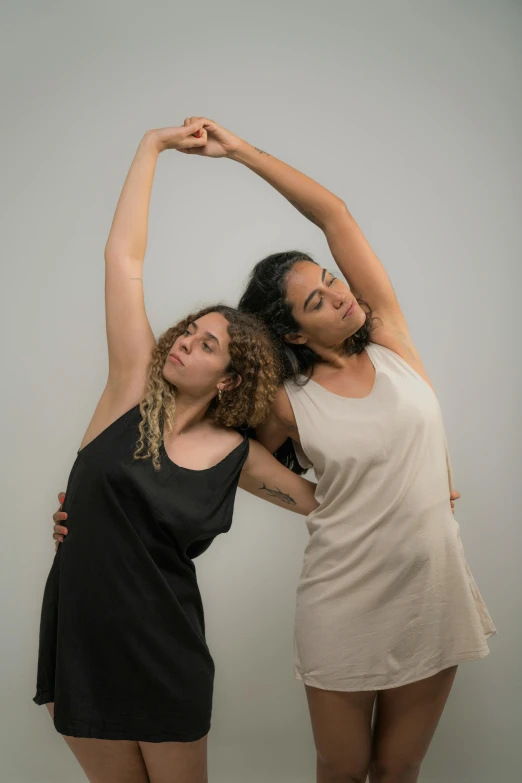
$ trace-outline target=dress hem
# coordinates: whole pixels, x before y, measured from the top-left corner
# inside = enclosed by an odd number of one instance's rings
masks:
[[[54,721],[54,725],[57,732],[66,737],[120,741],[132,741],[158,743],[165,742],[195,742],[205,737],[210,732],[210,722],[200,731],[189,733],[163,732],[149,733],[138,730],[132,731],[98,729],[92,726],[79,722],[74,724],[62,723]],[[33,700],[39,706],[52,703],[54,699],[53,695],[49,693],[41,693],[36,695]]]
[[[429,670],[426,674],[414,678],[391,684],[376,686],[370,686],[353,688],[341,687],[333,687],[320,684],[312,677],[300,673],[296,667],[294,670],[294,677],[305,685],[326,691],[341,692],[361,692],[389,690],[418,682],[436,675],[446,669],[451,668],[465,662],[469,662],[486,658],[491,651],[487,645],[479,650],[462,654],[451,659],[441,665]],[[497,634],[496,631],[492,631],[491,633],[487,634],[486,640]]]
[[[118,732],[98,730],[90,727],[83,729],[79,728],[71,729],[66,726],[59,728],[55,723],[55,728],[57,732],[64,736],[77,738],[94,739],[117,741],[131,741],[156,743],[169,742],[190,743],[203,739],[209,732],[210,726],[204,730],[190,734],[181,734],[173,732],[168,732],[148,735],[139,731],[131,732]]]
[[[39,706],[55,702],[54,701],[54,694],[49,691],[39,691],[33,698],[33,702]]]

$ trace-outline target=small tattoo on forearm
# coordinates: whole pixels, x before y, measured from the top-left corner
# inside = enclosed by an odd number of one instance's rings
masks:
[[[298,202],[290,201],[291,205],[295,207],[302,215],[317,226],[319,226],[319,224],[312,214],[308,211],[301,207],[302,206],[297,203]]]
[[[134,280],[142,281],[141,280],[143,279],[139,277],[132,277],[129,279]]]
[[[259,148],[255,147],[256,151],[260,154],[263,155],[267,155],[269,154]]]
[[[277,487],[273,489],[268,488],[264,483],[260,489],[267,492],[270,496],[278,498],[282,502],[286,503],[290,505],[297,505],[296,502],[290,495],[279,490]]]

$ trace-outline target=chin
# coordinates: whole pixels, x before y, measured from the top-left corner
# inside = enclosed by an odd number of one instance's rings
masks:
[[[356,312],[354,315],[354,321],[356,325],[354,329],[354,333],[360,329],[366,322],[367,316],[366,312],[361,308],[358,303]]]
[[[176,373],[175,370],[175,366],[171,364],[166,364],[162,371],[162,375],[165,380],[171,384],[175,384]]]
[[[343,340],[349,339],[365,324],[366,318],[366,314],[361,310],[355,313],[351,319],[350,317],[350,323],[346,325],[346,331],[344,335]]]

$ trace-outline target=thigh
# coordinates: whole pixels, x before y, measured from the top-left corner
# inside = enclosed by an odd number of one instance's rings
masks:
[[[140,742],[139,744],[146,767],[150,783],[207,783],[208,779],[207,772],[207,736],[193,742],[168,742],[156,743]]]
[[[427,679],[408,685],[380,692],[377,697],[372,756],[372,771],[371,780],[392,779],[417,780],[418,771],[427,752],[453,685],[457,667],[451,667]]]
[[[342,779],[351,780],[365,780],[371,753],[372,715],[376,692],[357,692],[353,693],[322,690],[306,686],[306,691],[317,755],[318,771],[318,780]]]
[[[64,736],[66,742],[91,783],[149,783],[149,779],[145,765],[138,742],[119,740],[115,741],[95,739],[80,738]],[[52,718],[54,715],[54,705],[48,704],[48,709]]]

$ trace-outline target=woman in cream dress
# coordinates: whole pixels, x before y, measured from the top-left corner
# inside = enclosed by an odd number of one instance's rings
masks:
[[[258,438],[268,449],[293,466],[289,438],[303,467],[313,466],[318,480],[316,497],[320,505],[308,518],[309,539],[298,589],[295,628],[296,676],[305,683],[317,751],[317,783],[352,783],[370,778],[371,783],[414,783],[447,699],[459,664],[488,654],[487,638],[496,631],[468,568],[448,496],[452,488],[451,470],[440,406],[386,272],[341,199],[296,170],[211,123],[206,125],[211,143],[191,154],[213,154],[219,149],[263,178],[322,230],[342,275],[331,273],[300,251],[276,253],[257,263],[238,307],[262,318],[281,347],[286,378],[268,420],[257,429]]]

